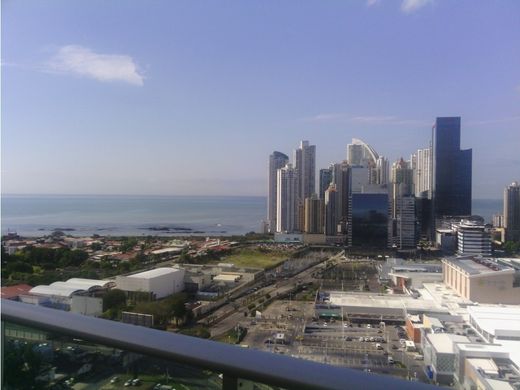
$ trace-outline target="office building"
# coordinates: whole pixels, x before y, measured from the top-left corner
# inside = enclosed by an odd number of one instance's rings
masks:
[[[330,168],[324,169],[320,169],[319,174],[319,198],[323,200],[324,200],[325,191],[329,188],[329,186],[332,182],[333,173],[332,170],[332,164]]]
[[[324,232],[324,200],[317,197],[315,193],[309,198],[305,198],[305,203],[304,232],[310,234],[320,234]]]
[[[457,239],[458,255],[474,255],[491,256],[492,254],[491,236],[489,228],[485,226],[482,218],[464,219],[456,226],[457,234]]]
[[[417,240],[416,207],[416,202],[413,187],[413,171],[411,167],[411,162],[406,162],[402,158],[392,165],[391,178],[392,184],[390,188],[390,215],[389,238],[389,246],[401,249],[415,249]]]
[[[391,206],[391,222],[389,240],[389,244],[394,247],[400,249],[416,249],[417,245],[417,228],[415,211],[416,209],[416,201],[414,196],[410,195],[403,195],[399,189],[400,185],[394,184],[393,186]]]
[[[288,156],[278,151],[274,151],[269,157],[268,187],[268,214],[267,227],[270,233],[276,231],[276,210],[277,188],[277,173],[278,169],[285,167],[289,160]]]
[[[309,197],[315,193],[315,168],[316,170],[315,161],[316,149],[315,145],[309,145],[309,141],[301,141],[299,148],[294,151],[294,161],[298,174],[298,198],[303,203],[304,199]]]
[[[518,182],[514,182],[504,189],[504,209],[503,213],[504,219],[504,227],[506,231],[506,241],[520,241],[520,187]]]
[[[424,194],[428,194],[431,188],[432,172],[432,160],[431,151],[430,147],[425,149],[419,149],[416,154],[415,160],[414,173],[414,178],[415,196],[420,197]]]
[[[388,184],[389,180],[388,181],[389,164],[388,159],[382,156],[381,156],[377,159],[376,163],[375,174],[373,181],[372,179],[371,182],[373,184],[385,185]]]
[[[346,227],[348,216],[348,209],[350,190],[350,168],[347,162],[343,161],[342,163],[333,164],[331,168],[333,173],[333,181],[336,190],[335,201],[336,202],[335,209],[336,217],[335,217],[337,224],[341,226],[340,231],[342,233],[346,233]]]
[[[376,248],[386,248],[388,244],[388,217],[389,209],[387,193],[353,193],[350,198],[348,240],[349,246],[367,247]]]
[[[442,259],[444,283],[449,287],[458,295],[473,302],[493,304],[520,304],[520,271],[510,266],[505,265],[492,260],[480,257],[467,256],[463,257],[453,257]]]
[[[492,223],[494,228],[503,228],[504,226],[504,215],[502,214],[494,214],[492,218]]]
[[[336,205],[337,204],[336,199],[337,194],[335,185],[331,184],[325,193],[325,236],[335,236],[337,233],[337,226],[338,224],[337,220]]]
[[[288,232],[290,233],[296,231],[298,226],[298,208],[299,204],[298,191],[299,185],[298,176],[298,169],[293,168],[292,164],[288,164],[277,171],[277,199],[276,232]]]
[[[460,150],[461,128],[461,121],[460,117],[441,117],[436,119],[432,137],[433,145],[433,181],[432,190],[434,219],[436,220],[445,216],[467,216],[471,215],[472,188],[472,149],[464,150]]]

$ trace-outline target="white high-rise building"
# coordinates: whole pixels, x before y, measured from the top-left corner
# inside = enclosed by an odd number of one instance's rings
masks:
[[[420,197],[424,192],[428,192],[431,190],[432,170],[431,148],[427,148],[425,149],[418,149],[416,156],[415,172],[414,176],[415,190],[415,196]]]
[[[298,208],[299,202],[298,191],[299,185],[298,175],[298,170],[292,167],[292,164],[288,164],[277,171],[277,200],[276,204],[277,208],[276,221],[276,232],[293,232],[297,230],[298,226]]]
[[[484,225],[483,221],[477,220],[462,220],[461,223],[457,227],[457,233],[458,255],[473,255],[492,256],[492,249],[490,231]]]
[[[309,145],[309,141],[301,141],[299,148],[294,151],[294,159],[295,167],[298,171],[299,179],[298,198],[303,203],[304,199],[311,197],[311,195],[315,193],[315,186],[316,164],[315,166],[316,149],[316,145]]]
[[[269,232],[273,232],[276,230],[277,198],[277,173],[278,169],[285,167],[289,160],[288,156],[278,151],[274,151],[269,157],[268,187],[268,219],[267,223]]]

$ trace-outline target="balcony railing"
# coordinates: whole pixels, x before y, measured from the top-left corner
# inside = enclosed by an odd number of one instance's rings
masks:
[[[402,380],[394,377],[371,374],[347,368],[343,368],[255,350],[242,348],[212,341],[111,321],[6,300],[2,300],[1,315],[3,322],[32,328],[131,352],[221,374],[223,389],[237,389],[241,380],[247,380],[266,385],[292,389],[392,389],[411,389],[432,388],[432,386],[416,382]]]

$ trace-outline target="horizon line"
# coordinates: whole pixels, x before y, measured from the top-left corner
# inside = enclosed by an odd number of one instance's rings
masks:
[[[99,197],[103,196],[112,197],[200,197],[241,197],[245,197],[256,198],[260,197],[267,198],[267,195],[199,195],[193,195],[187,194],[183,195],[179,194],[123,194],[119,193],[109,194],[84,194],[50,193],[1,193],[0,197],[9,196],[60,196],[64,197],[68,196],[73,197],[92,197],[96,196]],[[472,201],[475,200],[504,200],[501,198],[472,197]]]

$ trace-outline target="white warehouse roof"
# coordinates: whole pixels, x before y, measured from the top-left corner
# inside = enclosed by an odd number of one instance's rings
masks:
[[[151,270],[131,275],[127,276],[130,278],[134,278],[151,279],[160,276],[175,273],[180,271],[179,269],[175,268],[168,268],[164,267],[162,268],[158,268]]]
[[[85,288],[89,289],[93,287],[107,287],[108,284],[113,283],[113,281],[107,280],[83,279],[85,278],[71,278],[66,281],[66,283],[73,285],[81,285],[85,286]]]
[[[31,294],[46,296],[50,296],[71,297],[75,293],[82,292],[86,289],[79,289],[76,287],[61,285],[40,285],[33,288],[28,292]],[[65,282],[60,282],[63,283]]]
[[[497,330],[502,331],[507,331],[515,334],[520,331],[520,306],[468,306],[467,310],[470,316],[477,322],[479,327],[491,335],[497,335]]]

